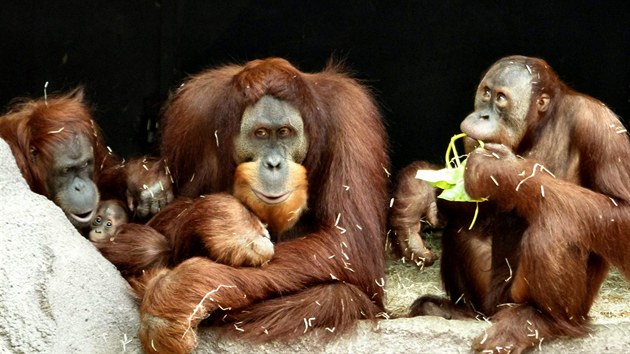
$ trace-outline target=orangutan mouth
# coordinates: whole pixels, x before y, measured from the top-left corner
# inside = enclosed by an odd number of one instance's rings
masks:
[[[279,204],[287,200],[292,193],[292,191],[289,191],[281,194],[273,195],[265,194],[259,191],[255,190],[253,190],[254,194],[261,200],[265,203],[270,204]]]

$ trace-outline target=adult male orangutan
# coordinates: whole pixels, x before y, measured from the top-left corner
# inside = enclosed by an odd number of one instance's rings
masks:
[[[176,195],[190,198],[221,192],[231,193],[268,226],[275,248],[274,257],[263,267],[233,267],[217,263],[207,256],[188,258],[170,268],[155,267],[134,280],[142,296],[140,338],[147,352],[187,353],[196,346],[196,327],[204,319],[234,335],[253,340],[290,339],[315,329],[322,335],[339,334],[350,328],[361,318],[373,319],[383,310],[385,217],[387,205],[389,163],[385,131],[377,108],[367,89],[332,65],[317,73],[303,73],[284,59],[272,58],[207,70],[188,79],[174,95],[164,110],[161,152],[172,174]],[[120,235],[106,248],[110,255],[123,256],[125,249],[115,250],[126,241]],[[187,234],[207,221],[191,222],[181,230]],[[174,248],[181,246],[176,233],[166,237]],[[127,233],[128,240],[144,240],[141,233]],[[238,225],[248,222],[239,217],[223,220]],[[160,241],[148,237],[143,247],[148,250],[155,246],[148,240]],[[197,239],[205,240],[205,232],[192,232]],[[155,221],[167,216],[157,213]]]

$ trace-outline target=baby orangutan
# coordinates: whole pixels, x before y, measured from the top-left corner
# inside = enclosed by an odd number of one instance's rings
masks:
[[[112,199],[113,200],[105,200],[100,202],[96,213],[90,225],[89,238],[91,242],[103,242],[107,241],[115,235],[119,226],[128,222],[128,216],[124,205],[121,201]]]
[[[191,257],[202,256],[217,262],[233,266],[262,266],[274,256],[274,247],[267,226],[277,240],[281,235],[288,234],[307,207],[308,189],[306,169],[298,164],[290,164],[289,192],[284,193],[282,198],[261,197],[255,192],[261,189],[256,174],[256,165],[250,162],[240,164],[236,170],[233,192],[234,196],[226,193],[203,195],[195,199],[180,198],[162,208],[146,225],[134,224],[124,224],[110,230],[110,236],[101,238],[95,245],[107,259],[115,265],[126,276],[137,276],[152,268],[170,268]],[[119,204],[120,211],[124,211],[124,207]]]
[[[136,276],[151,268],[171,267],[190,257],[203,256],[218,262],[233,266],[259,266],[269,261],[274,253],[274,247],[270,239],[269,233],[259,219],[233,196],[226,193],[220,193],[201,196],[195,199],[181,198],[167,205],[145,225],[131,224],[120,225],[114,236],[107,242],[94,243],[102,254],[126,276]],[[242,221],[236,224],[233,220]]]

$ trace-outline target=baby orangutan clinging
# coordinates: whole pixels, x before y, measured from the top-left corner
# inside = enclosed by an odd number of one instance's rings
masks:
[[[128,222],[128,215],[123,203],[118,200],[113,199],[111,200],[105,200],[100,202],[96,213],[90,225],[89,239],[93,242],[105,242],[115,235],[119,226]]]
[[[165,207],[145,225],[133,224],[124,224],[119,227],[114,237],[110,238],[110,242],[95,243],[103,255],[110,261],[126,276],[136,276],[151,268],[160,267],[170,267],[188,258],[195,256],[204,256],[218,262],[233,266],[259,266],[269,261],[275,252],[267,230],[259,219],[233,196],[225,193],[209,194],[195,199],[179,198]],[[235,218],[242,222],[234,223]]]

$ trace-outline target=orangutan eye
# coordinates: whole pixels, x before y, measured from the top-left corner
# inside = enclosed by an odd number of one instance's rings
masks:
[[[292,133],[292,129],[288,127],[283,127],[279,129],[278,130],[278,136],[281,137],[287,137],[291,135]]]
[[[486,87],[483,91],[482,96],[483,99],[486,100],[490,99],[491,95],[491,93],[490,89]]]
[[[507,97],[504,93],[500,92],[496,94],[495,102],[496,106],[503,109],[504,107],[505,109],[508,105],[508,101]]]
[[[254,135],[258,138],[263,139],[268,137],[269,133],[267,129],[263,128],[258,128],[254,133]]]

